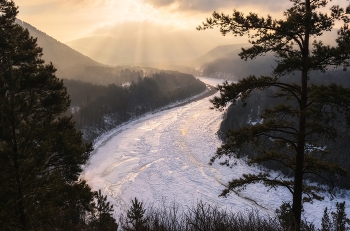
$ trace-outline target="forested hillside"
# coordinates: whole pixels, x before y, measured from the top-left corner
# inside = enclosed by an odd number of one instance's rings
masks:
[[[119,124],[128,120],[133,117],[141,115],[147,112],[166,105],[177,100],[181,100],[201,92],[205,90],[205,85],[189,74],[184,74],[172,71],[163,71],[159,69],[150,67],[127,66],[109,66],[98,63],[74,50],[27,23],[16,19],[16,23],[27,29],[31,35],[36,38],[39,45],[43,47],[43,58],[47,63],[52,62],[57,70],[56,74],[59,78],[64,79],[64,83],[68,90],[72,104],[68,114],[72,113],[78,129],[83,130],[85,140],[91,141],[103,132],[110,129]],[[199,74],[194,69],[180,66],[175,68],[188,73]],[[168,64],[168,66],[158,66],[165,68],[172,68],[176,66]]]
[[[61,74],[61,78],[66,79],[72,79],[80,81],[87,82],[94,84],[107,86],[109,84],[122,84],[126,82],[137,81],[138,79],[157,72],[160,72],[160,70],[152,68],[147,68],[124,66],[119,66],[115,67],[107,66],[85,66],[80,68],[76,68],[72,67],[66,70],[66,72]]]
[[[125,78],[123,81],[128,80],[126,84],[110,84],[107,86],[94,84],[72,80],[63,80],[71,97],[72,105],[70,113],[72,113],[78,129],[83,131],[85,139],[89,141],[93,140],[102,133],[134,117],[136,117],[176,101],[185,99],[205,91],[206,87],[205,84],[190,75],[177,72],[164,72],[152,74],[146,77],[142,78],[142,73],[138,72],[122,71],[129,73],[131,77],[129,79]]]
[[[47,63],[52,62],[57,70],[56,75],[62,79],[72,79],[102,85],[106,85],[114,83],[119,84],[129,81],[136,81],[139,77],[143,77],[160,71],[159,69],[145,66],[146,67],[122,66],[110,66],[101,64],[82,54],[55,39],[31,25],[23,21],[16,19],[16,23],[29,31],[30,35],[37,39],[38,45],[43,48],[43,60]],[[182,68],[181,70],[186,73],[193,72],[193,69]]]
[[[202,66],[203,72],[203,76],[207,76],[211,77],[228,79],[233,80],[237,80],[243,77],[250,75],[269,75],[273,70],[276,65],[275,57],[271,55],[267,55],[247,62],[242,59],[238,56],[238,53],[241,52],[241,48],[227,54],[223,57],[217,59],[206,63]]]

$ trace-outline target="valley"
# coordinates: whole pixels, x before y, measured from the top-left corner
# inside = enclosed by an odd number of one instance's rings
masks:
[[[129,0],[63,0],[0,0],[0,189],[0,230],[50,230],[191,231],[253,230],[337,231],[350,230],[350,157],[350,71],[350,6],[348,0],[287,0],[283,2],[267,1],[239,1]]]
[[[135,197],[150,205],[160,205],[164,202],[168,204],[176,203],[184,207],[194,205],[199,201],[211,204],[220,208],[240,212],[256,209],[261,213],[273,216],[275,209],[279,207],[282,201],[287,201],[291,199],[290,193],[283,189],[265,191],[268,189],[260,184],[250,186],[244,191],[230,194],[227,198],[218,197],[225,184],[234,177],[239,177],[241,173],[255,173],[259,170],[253,167],[249,167],[241,160],[237,160],[235,165],[231,168],[219,165],[216,161],[211,167],[209,161],[221,143],[216,134],[222,119],[222,113],[210,109],[209,97],[183,106],[147,115],[136,120],[118,127],[101,138],[100,142],[96,143],[94,151],[81,176],[95,190],[101,189],[115,206],[116,213],[127,210],[130,205],[130,201]],[[310,221],[318,221],[322,217],[324,208],[328,206],[334,209],[337,201],[346,201],[350,203],[347,198],[339,197],[331,201],[326,197],[324,201],[305,204],[305,216]],[[224,80],[200,78],[204,82],[215,86]],[[350,213],[350,209],[348,206],[346,211]]]

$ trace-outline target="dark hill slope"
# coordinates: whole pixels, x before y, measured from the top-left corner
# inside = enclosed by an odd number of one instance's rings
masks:
[[[43,48],[43,59],[47,62],[52,62],[57,69],[60,70],[65,69],[70,67],[79,66],[86,65],[84,66],[101,65],[90,58],[78,52],[66,45],[60,42],[43,32],[42,32],[29,24],[20,20],[17,20],[17,23],[28,30],[32,36],[37,38],[37,42],[39,46]]]

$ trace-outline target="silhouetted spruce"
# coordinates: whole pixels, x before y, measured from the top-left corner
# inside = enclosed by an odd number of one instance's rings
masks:
[[[42,59],[42,49],[37,46],[36,39],[29,36],[29,32],[14,22],[18,11],[12,0],[0,0],[0,121],[0,230],[84,230],[91,221],[87,219],[88,215],[97,212],[93,206],[94,194],[84,180],[79,182],[78,177],[92,150],[91,145],[82,143],[82,134],[76,130],[71,118],[61,115],[68,109],[70,101],[62,81],[55,77],[55,69],[52,64],[45,65]]]

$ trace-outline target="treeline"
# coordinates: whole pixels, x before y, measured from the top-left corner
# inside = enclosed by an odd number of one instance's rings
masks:
[[[247,62],[239,57],[238,54],[241,50],[237,50],[226,55],[226,56],[204,64],[202,67],[203,71],[203,76],[215,77],[220,75],[232,76],[228,79],[237,81],[241,76],[258,75],[269,75],[273,70],[276,65],[275,57],[271,55],[266,55],[265,57],[261,57],[256,59],[250,60]]]
[[[114,84],[118,85],[127,82],[136,81],[140,78],[161,72],[161,70],[155,68],[145,67],[118,66],[94,65],[80,65],[78,66],[70,67],[63,69],[58,69],[57,76],[64,79],[70,79],[87,82],[99,85],[103,85]]]
[[[106,86],[82,82],[74,80],[64,80],[65,85],[71,98],[71,112],[76,123],[77,128],[83,131],[85,139],[89,141],[93,140],[103,132],[108,130],[134,117],[136,117],[176,101],[185,99],[205,91],[206,87],[205,84],[190,75],[177,72],[160,72],[143,78],[136,72],[137,81],[133,80],[122,85],[114,84],[110,84]]]
[[[283,204],[280,208],[275,211],[275,216],[264,215],[255,210],[247,211],[242,213],[230,211],[226,209],[222,209],[200,201],[196,206],[181,207],[174,203],[170,206],[163,204],[159,206],[148,206],[134,198],[130,207],[125,213],[119,214],[119,222],[118,224],[119,230],[126,231],[219,231],[290,231],[294,230],[292,227],[293,218],[291,213],[289,204]],[[301,231],[345,231],[350,229],[350,222],[345,211],[345,202],[341,203],[336,203],[336,210],[330,211],[325,207],[322,219],[314,222],[319,222],[318,224],[312,223],[304,219],[301,224]]]
[[[271,108],[276,104],[283,103],[283,99],[268,97],[276,93],[276,89],[271,88],[263,92],[259,91],[253,92],[249,98],[243,102],[238,102],[234,105],[229,106],[224,115],[224,119],[220,126],[218,134],[221,139],[225,142],[227,132],[232,129],[236,129],[247,124],[255,125],[257,123],[261,122],[260,114],[266,109]],[[350,174],[350,161],[348,157],[348,150],[350,150],[350,129],[345,120],[338,112],[335,111],[339,118],[343,118],[337,121],[332,122],[337,129],[340,135],[333,141],[327,141],[325,140],[321,143],[325,146],[317,148],[326,148],[329,154],[323,157],[327,161],[339,164]],[[345,87],[350,87],[349,71],[334,70],[323,73],[312,73],[310,79],[310,84],[321,85],[327,85],[332,83],[336,83]],[[350,187],[350,183],[347,177],[341,177],[337,179],[329,179],[336,183],[338,187],[349,189]],[[281,166],[274,162],[266,162],[264,166],[274,170],[280,170]],[[298,75],[283,76],[283,82],[294,82]],[[244,154],[254,157],[257,153],[256,153],[248,147],[245,149]],[[285,174],[289,176],[290,172],[282,171]],[[327,182],[319,182],[323,184]],[[296,107],[296,104],[291,106]],[[335,185],[331,185],[332,188]]]

